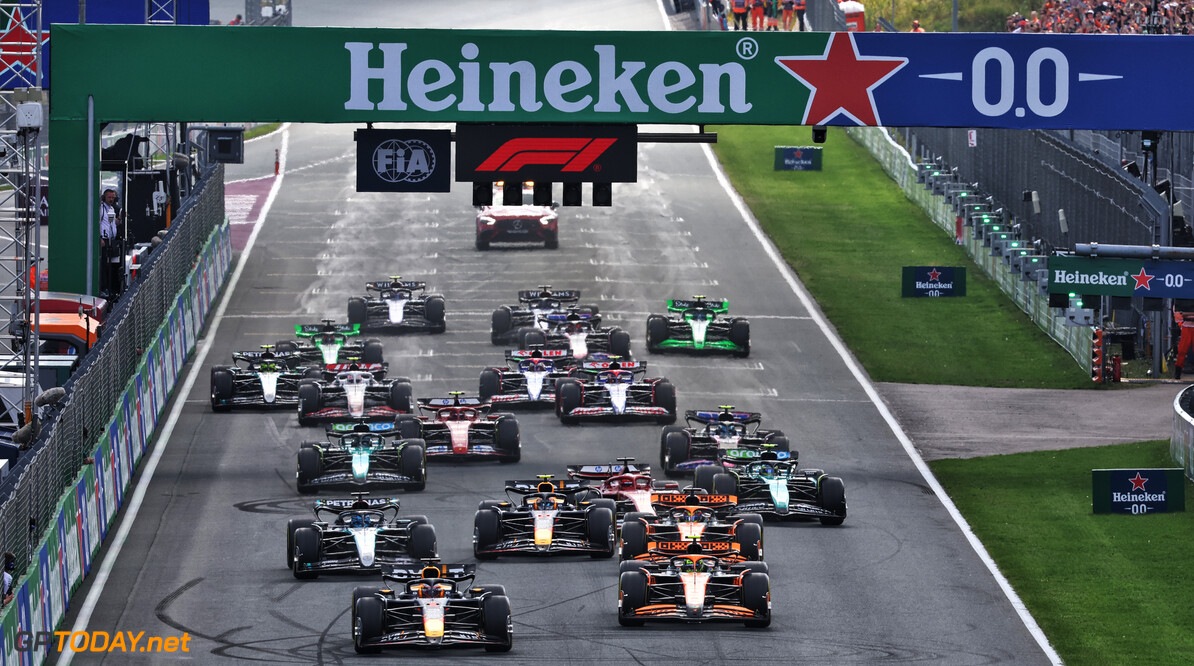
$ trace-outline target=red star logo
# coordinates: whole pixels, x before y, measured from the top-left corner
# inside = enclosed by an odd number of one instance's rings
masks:
[[[930,281],[939,281],[940,274],[942,273],[935,268],[931,269],[928,274]]]
[[[40,42],[36,34],[27,29],[19,7],[14,7],[10,20],[4,31],[0,36],[0,64],[5,72],[12,71],[19,76],[24,72],[36,75],[37,61],[37,51],[39,44],[49,43],[49,30],[42,32],[43,37]],[[36,79],[30,79],[25,85],[34,85]]]
[[[840,32],[831,34],[824,54],[817,56],[782,56],[774,58],[776,62],[812,91],[800,122],[805,125],[822,125],[840,113],[851,119],[858,125],[877,126],[881,124],[873,99],[873,90],[907,63],[909,59],[901,57],[859,56],[853,33]]]
[[[1148,480],[1148,478],[1143,478],[1138,471],[1135,478],[1129,479],[1132,484],[1132,490],[1145,490],[1145,484]]]
[[[1138,289],[1142,288],[1146,290],[1151,290],[1149,283],[1156,276],[1147,274],[1142,266],[1139,274],[1131,276],[1136,282],[1134,289]]]

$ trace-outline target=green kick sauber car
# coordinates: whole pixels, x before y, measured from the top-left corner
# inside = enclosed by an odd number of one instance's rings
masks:
[[[652,353],[675,350],[706,352],[728,352],[739,357],[747,357],[750,352],[750,325],[746,318],[728,316],[728,300],[708,301],[704,295],[697,295],[690,299],[671,299],[667,301],[668,315],[650,314],[647,321],[647,350]]]
[[[326,365],[345,362],[349,359],[357,359],[366,364],[383,363],[382,343],[376,339],[360,341],[361,324],[335,324],[333,319],[325,319],[322,324],[304,324],[295,326],[295,335],[300,340],[280,341],[276,343],[275,351],[279,353],[293,353],[299,355],[304,361]]]

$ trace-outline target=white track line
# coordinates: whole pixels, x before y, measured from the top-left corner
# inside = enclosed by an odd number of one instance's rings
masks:
[[[719,182],[750,229],[792,290],[863,389],[926,481],[954,520],[1007,597],[1022,621],[1051,662],[1060,666],[1063,662],[1053,648],[1042,630],[967,522],[940,484],[877,392],[869,378],[863,372],[850,352],[830,327],[816,304],[766,235],[743,200],[732,187],[709,144],[702,144],[702,148]]]
[[[226,286],[219,305],[211,321],[203,343],[194,360],[168,419],[142,472],[131,500],[125,508],[121,525],[104,558],[77,618],[72,631],[85,631],[141,507],[148,487],[164,452],[201,368],[209,352],[228,304],[242,274],[261,228],[278,193],[284,177],[290,124],[282,125],[282,141],[279,156],[280,169],[261,211],[258,224],[254,227],[230,279]],[[67,651],[61,654],[60,666],[69,666],[75,652]]]

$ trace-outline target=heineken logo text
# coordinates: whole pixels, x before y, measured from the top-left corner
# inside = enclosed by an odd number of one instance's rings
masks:
[[[437,59],[417,60],[408,56],[406,43],[345,42],[350,64],[350,91],[345,110],[373,110],[406,111],[409,104],[421,110],[436,112],[451,109],[467,112],[536,112],[546,105],[557,112],[574,113],[589,111],[611,113],[656,111],[678,115],[695,107],[699,113],[720,114],[727,112],[746,113],[753,107],[746,99],[746,71],[740,63],[700,63],[695,70],[679,61],[660,62],[649,69],[645,61],[618,61],[614,45],[594,45],[595,55],[590,62],[563,60],[540,72],[535,64],[525,60],[510,62],[479,62],[480,48],[471,42],[461,45],[461,62],[449,63]],[[375,103],[369,96],[369,82],[381,80],[382,98]],[[381,53],[380,66],[370,66],[370,54],[376,49]]]
[[[1053,282],[1061,284],[1092,285],[1117,286],[1127,286],[1129,275],[1109,275],[1105,273],[1084,273],[1077,271],[1054,270]]]
[[[1138,493],[1130,493],[1112,492],[1112,502],[1161,502],[1166,501],[1166,493],[1148,493],[1144,492]]]

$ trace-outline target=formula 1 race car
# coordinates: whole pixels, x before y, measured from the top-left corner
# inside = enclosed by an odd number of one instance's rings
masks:
[[[694,622],[707,621],[743,621],[747,627],[760,628],[769,626],[771,618],[770,590],[766,564],[762,562],[737,562],[706,554],[694,543],[693,552],[655,560],[625,561],[621,563],[618,599],[618,619],[621,626],[640,626],[647,620]]]
[[[709,351],[728,351],[739,357],[747,357],[750,351],[750,328],[748,319],[738,317],[728,318],[728,301],[707,301],[705,296],[697,295],[690,300],[672,299],[667,301],[668,315],[650,314],[647,320],[647,346],[649,353],[672,350]]]
[[[400,505],[397,499],[367,498],[368,493],[353,493],[355,499],[317,500],[314,505],[315,518],[292,518],[287,523],[287,564],[297,579],[314,579],[321,573],[340,572],[358,573],[381,570],[385,567],[437,556],[437,539],[435,531],[424,516],[398,517]]]
[[[503,305],[494,310],[491,319],[491,342],[496,345],[514,345],[522,348],[522,338],[526,332],[538,328],[546,328],[547,323],[541,318],[552,313],[564,313],[573,308],[596,317],[600,311],[597,305],[579,306],[580,290],[552,290],[550,285],[540,285],[537,289],[518,291],[518,305]]]
[[[476,564],[430,564],[423,567],[398,567],[383,575],[385,587],[358,587],[353,590],[351,614],[354,647],[357,653],[377,653],[383,648],[400,647],[429,648],[479,646],[490,652],[505,652],[511,650],[513,639],[510,605],[503,585],[470,585],[475,576]]]
[[[630,357],[630,334],[619,327],[600,327],[600,315],[574,309],[564,313],[551,313],[538,317],[539,326],[525,331],[521,336],[520,343],[523,348],[542,346],[549,349],[569,349],[575,358],[582,359],[595,353],[626,358]]]
[[[558,215],[555,205],[551,206],[518,205],[514,206],[497,205],[480,207],[476,216],[476,233],[475,248],[482,251],[489,249],[490,244],[496,242],[523,243],[533,243],[542,242],[547,249],[558,249]]]
[[[580,364],[567,350],[552,350],[534,349],[530,350],[506,350],[507,367],[491,367],[481,371],[479,381],[479,396],[482,401],[507,406],[521,405],[534,406],[554,406],[556,383],[558,379],[571,376],[571,370]]]
[[[734,495],[697,492],[686,495],[681,493],[657,493],[650,498],[655,510],[653,514],[635,512],[626,515],[621,528],[621,556],[623,560],[653,557],[652,552],[662,552],[667,556],[684,553],[692,542],[699,542],[705,550],[723,558],[756,561],[763,559],[763,518],[758,514],[742,513]]]
[[[323,422],[354,420],[393,420],[399,415],[413,412],[412,388],[408,378],[378,379],[373,373],[385,371],[381,364],[338,364],[327,366],[324,380],[305,379],[298,385],[298,419],[300,425],[305,426]]]
[[[680,492],[679,484],[674,481],[652,479],[650,466],[635,463],[633,458],[619,458],[617,463],[598,465],[567,465],[567,472],[570,478],[591,483],[599,481],[599,485],[590,485],[601,497],[614,500],[616,504],[615,516],[620,526],[625,515],[632,512],[654,514],[655,510],[651,500],[654,495],[663,492]]]
[[[754,460],[728,469],[720,465],[697,468],[695,484],[716,493],[726,493],[738,496],[739,510],[752,512],[773,518],[794,518],[819,519],[822,525],[836,526],[843,523],[847,514],[844,485],[840,478],[828,476],[820,469],[799,469],[795,458],[785,459],[783,452],[746,453],[759,456]]]
[[[419,438],[425,440],[427,457],[434,459],[459,460],[482,459],[496,459],[502,463],[514,463],[521,459],[519,424],[512,413],[490,413],[490,405],[484,404],[477,398],[464,398],[462,392],[449,392],[451,397],[436,399],[422,398],[418,400],[418,407],[425,415],[403,415],[396,419],[396,428],[403,438]]]
[[[762,451],[769,444],[774,451],[789,451],[790,442],[781,430],[760,429],[762,415],[757,412],[735,411],[732,405],[719,406],[720,411],[708,410],[686,410],[685,415],[687,427],[669,426],[662,430],[660,444],[660,462],[665,474],[673,475],[690,473],[701,465],[722,464],[733,465],[725,456],[725,451],[748,449]]]
[[[375,281],[366,283],[367,297],[353,297],[348,300],[347,315],[349,324],[360,324],[363,330],[380,330],[390,332],[413,331],[426,331],[430,333],[443,333],[446,329],[444,296],[437,294],[425,294],[426,283],[422,281],[404,281],[398,276],[392,276],[387,280]],[[377,297],[371,296],[376,291]]]
[[[287,353],[296,355],[307,364],[320,366],[356,360],[364,363],[379,364],[383,362],[382,344],[376,339],[348,341],[350,337],[360,337],[360,324],[336,324],[330,319],[325,319],[322,324],[304,324],[295,326],[296,336],[306,340],[286,341],[278,341],[275,346],[276,353]]]
[[[304,442],[297,453],[297,488],[300,493],[313,493],[325,488],[385,487],[423,490],[426,482],[426,461],[424,441],[417,439],[395,439],[395,425],[391,423],[337,423],[330,426],[327,433],[328,442]]]
[[[519,496],[511,501],[482,501],[474,518],[474,555],[479,559],[494,559],[500,554],[589,554],[594,558],[611,558],[616,548],[614,524],[615,502],[602,498],[578,481],[552,481],[550,475],[542,475],[535,481],[507,481],[505,489],[508,497]]]
[[[676,416],[676,396],[674,384],[664,378],[645,378],[646,363],[641,361],[612,361],[585,362],[575,371],[576,377],[557,380],[556,413],[564,424],[575,424],[581,419],[619,419],[635,417],[650,417],[664,424],[674,423]]]
[[[263,345],[263,352],[235,352],[233,356],[234,366],[214,366],[211,370],[211,403],[213,411],[221,412],[228,411],[235,407],[282,407],[293,408],[299,401],[299,385],[305,380],[322,378],[323,373],[319,366],[303,367],[301,359],[297,355],[273,352],[273,345]]]

